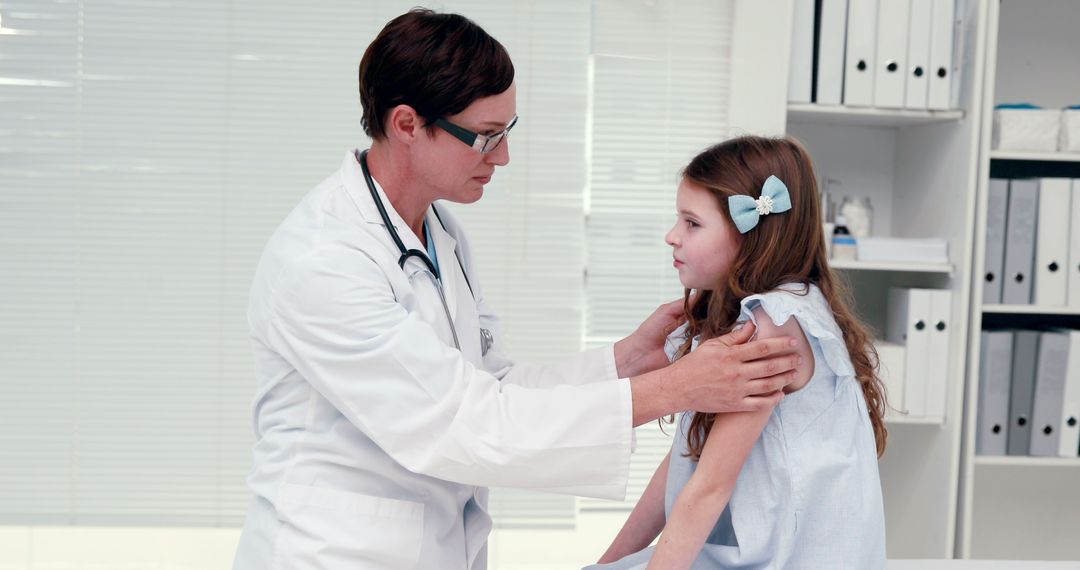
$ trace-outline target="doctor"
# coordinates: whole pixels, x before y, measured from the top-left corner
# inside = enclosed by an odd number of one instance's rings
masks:
[[[364,128],[374,141],[369,151],[348,151],[340,168],[305,197],[271,236],[255,275],[248,312],[258,378],[254,410],[257,440],[249,483],[254,495],[235,559],[236,570],[370,569],[484,569],[491,520],[487,512],[488,486],[496,485],[619,499],[626,490],[633,426],[682,410],[741,411],[775,405],[796,364],[787,337],[743,344],[751,330],[714,340],[664,369],[663,338],[677,326],[682,302],[663,306],[629,337],[611,346],[578,355],[560,366],[540,367],[514,363],[506,354],[496,315],[485,301],[465,232],[440,200],[467,204],[480,199],[496,168],[509,162],[507,135],[517,121],[514,70],[506,50],[476,24],[460,16],[415,9],[391,21],[368,48],[358,69]]]

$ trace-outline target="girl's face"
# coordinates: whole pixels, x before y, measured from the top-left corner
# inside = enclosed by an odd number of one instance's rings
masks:
[[[676,204],[677,218],[675,225],[665,236],[665,242],[673,247],[674,266],[679,274],[680,281],[685,288],[700,290],[713,290],[723,282],[732,264],[741,241],[741,237],[726,211],[710,191],[691,181],[683,179],[678,188]]]

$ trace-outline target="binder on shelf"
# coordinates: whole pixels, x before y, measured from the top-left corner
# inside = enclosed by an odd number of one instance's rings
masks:
[[[931,45],[931,32],[933,8],[933,0],[910,0],[909,31],[908,37],[905,97],[904,107],[912,109],[926,109],[928,105],[929,64]]]
[[[1074,307],[1080,307],[1080,229],[1071,229],[1069,241],[1069,262],[1067,282],[1067,304]],[[1071,183],[1072,188],[1071,195],[1071,207],[1070,228],[1076,223],[1080,223],[1080,179],[1073,179]]]
[[[849,0],[848,9],[843,97],[843,104],[850,106],[874,106],[874,80],[876,72],[877,22],[878,0]]]
[[[816,79],[816,103],[826,105],[841,105],[842,99],[844,72],[845,38],[847,23],[848,0],[820,0],[821,6],[818,25]]]
[[[1040,334],[1038,363],[1033,396],[1030,448],[1030,456],[1057,456],[1059,451],[1062,410],[1062,400],[1070,350],[1069,332],[1044,332]]]
[[[1032,297],[1031,276],[1035,251],[1035,228],[1038,206],[1038,182],[1034,180],[1012,180],[1010,184],[1008,209],[1007,213],[1002,302],[1006,304],[1030,304]]]
[[[952,103],[952,80],[955,10],[955,0],[933,0],[931,24],[930,52],[928,72],[928,87],[927,108],[934,110],[944,110],[949,108]]]
[[[981,455],[1006,456],[1009,419],[1009,407],[1010,375],[1014,335],[1013,331],[982,331],[981,340],[976,437],[976,454]]]
[[[1067,299],[1067,275],[1069,232],[1069,220],[1071,205],[1071,180],[1063,178],[1042,178],[1039,183],[1038,211],[1034,279],[1034,304],[1041,306],[1065,306]]]
[[[1057,455],[1063,457],[1077,457],[1080,444],[1080,331],[1069,331],[1069,356],[1062,396],[1062,415],[1059,427],[1060,437]]]
[[[794,103],[811,103],[812,91],[814,44],[815,12],[815,0],[795,0],[794,9],[788,91],[788,101]]]
[[[906,353],[905,346],[899,343],[879,340],[874,343],[878,354],[879,369],[878,374],[885,388],[887,400],[889,407],[903,413],[907,412],[904,401],[904,386]]]
[[[930,306],[928,327],[929,335],[929,348],[926,360],[927,372],[927,380],[924,401],[926,416],[945,417],[949,373],[950,336],[952,332],[951,322],[952,310],[951,301],[952,291],[944,289],[929,290]]]
[[[1022,330],[1015,333],[1010,384],[1009,411],[1010,422],[1007,437],[1007,454],[1011,456],[1025,456],[1029,454],[1031,433],[1031,418],[1040,333],[1038,331]]]
[[[873,102],[875,106],[881,108],[902,108],[904,104],[907,61],[907,45],[911,0],[883,0],[878,4],[877,47],[877,64],[875,74]]]
[[[913,416],[928,416],[927,392],[931,383],[942,382],[945,375],[945,368],[931,369],[929,365],[930,357],[930,336],[931,290],[921,289],[893,288],[889,289],[886,323],[886,341],[903,344],[905,348],[903,403],[905,412]]]
[[[998,304],[1002,302],[1002,278],[1003,272],[1005,244],[1006,218],[1009,184],[1007,179],[990,179],[987,198],[987,220],[985,244],[983,285],[983,304]]]

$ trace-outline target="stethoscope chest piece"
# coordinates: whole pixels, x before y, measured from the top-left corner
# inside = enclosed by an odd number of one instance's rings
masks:
[[[481,352],[484,357],[487,354],[494,343],[494,339],[492,334],[490,330],[485,328],[480,328],[481,344]]]

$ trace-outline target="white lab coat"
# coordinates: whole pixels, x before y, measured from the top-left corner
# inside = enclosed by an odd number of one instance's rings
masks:
[[[487,486],[506,486],[615,499],[625,496],[632,439],[632,409],[629,382],[617,379],[612,347],[587,352],[560,366],[542,367],[515,364],[505,355],[497,318],[484,302],[464,233],[446,207],[439,207],[441,224],[429,209],[427,221],[442,272],[447,305],[462,346],[457,351],[437,288],[416,258],[399,269],[397,249],[388,234],[370,196],[354,151],[348,153],[340,170],[311,191],[274,232],[259,263],[251,293],[249,316],[257,373],[254,468],[248,482],[254,494],[236,556],[235,570],[377,569],[484,569],[491,520],[487,513]],[[380,195],[406,247],[425,250],[379,188]],[[488,354],[481,356],[480,327],[491,330],[496,341]],[[465,265],[475,298],[457,260]]]

